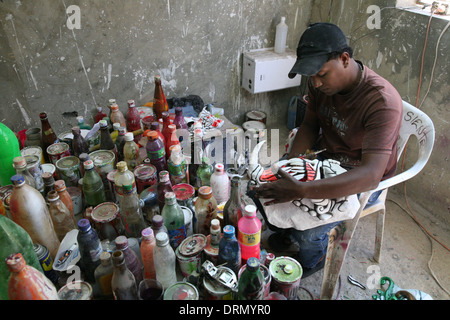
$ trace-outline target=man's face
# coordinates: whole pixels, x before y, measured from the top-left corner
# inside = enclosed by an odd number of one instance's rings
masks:
[[[321,69],[314,75],[309,78],[314,88],[319,90],[326,95],[331,96],[340,92],[346,89],[348,85],[345,80],[346,70],[347,70],[344,66],[346,57],[344,57],[345,53],[338,58],[331,60],[325,63]]]

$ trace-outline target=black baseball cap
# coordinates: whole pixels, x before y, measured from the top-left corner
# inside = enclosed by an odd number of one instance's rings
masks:
[[[297,59],[293,67],[289,73],[289,78],[294,78],[298,74],[309,76],[316,74],[328,60],[328,54],[336,51],[340,51],[348,46],[345,35],[339,27],[331,23],[314,23],[309,26],[302,35],[297,48]]]

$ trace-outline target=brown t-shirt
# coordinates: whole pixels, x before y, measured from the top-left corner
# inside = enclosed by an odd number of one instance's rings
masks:
[[[380,153],[389,154],[390,158],[383,176],[383,180],[395,174],[397,159],[397,140],[402,118],[403,109],[402,100],[396,89],[386,80],[364,65],[362,78],[358,86],[349,93],[344,95],[338,94],[328,96],[309,85],[309,97],[308,106],[309,110],[315,113],[319,119],[322,134],[318,144],[320,149],[326,148],[323,156],[340,161],[342,167],[349,169],[360,165],[362,153]]]

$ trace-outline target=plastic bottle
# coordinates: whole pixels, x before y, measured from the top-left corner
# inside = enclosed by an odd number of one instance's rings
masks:
[[[116,194],[118,199],[117,200],[120,204],[120,200],[124,193],[123,188],[123,186],[132,186],[133,188],[132,192],[137,192],[136,186],[135,177],[132,171],[128,170],[128,167],[126,161],[122,161],[117,163],[117,172],[114,177],[114,182]]]
[[[164,195],[168,192],[173,192],[173,188],[170,180],[170,176],[168,171],[161,171],[159,174],[159,181],[157,187],[158,201],[158,203],[160,210],[161,213],[165,204],[165,199]]]
[[[166,143],[168,140],[170,136],[169,125],[171,124],[170,115],[168,111],[166,111],[162,113],[162,128],[161,132],[164,137],[164,145],[166,145]]]
[[[108,125],[106,120],[102,120],[99,122],[101,131],[100,134],[100,149],[103,150],[108,150],[113,152],[115,156],[115,163],[119,162],[118,161],[118,154],[117,147],[114,143],[112,139],[108,129]]]
[[[221,231],[220,222],[218,219],[214,219],[212,220],[211,221],[210,232],[210,236],[211,246],[214,247],[218,247],[221,237]]]
[[[16,174],[15,170],[13,166],[13,159],[16,157],[21,156],[19,142],[16,136],[12,130],[2,123],[0,123],[0,185],[2,186],[9,185],[11,181],[11,177]]]
[[[176,107],[175,110],[175,115],[174,124],[176,127],[176,129],[188,129],[188,127],[185,121],[183,114],[182,107]]]
[[[77,157],[79,157],[80,154],[85,153],[89,153],[89,146],[87,142],[81,134],[81,132],[80,127],[76,126],[77,127],[72,127],[73,140],[72,141],[72,147],[73,155]]]
[[[199,189],[198,193],[198,197],[195,203],[195,211],[197,219],[195,225],[194,232],[208,236],[210,229],[211,220],[217,218],[217,202],[214,197],[212,193],[211,187],[205,186]]]
[[[229,199],[226,203],[224,207],[223,214],[223,221],[224,225],[232,225],[238,232],[238,222],[242,216],[244,211],[245,207],[242,200],[241,191],[241,178],[238,176],[233,176],[231,180],[231,190]]]
[[[55,191],[51,191],[47,196],[49,203],[49,211],[51,216],[55,231],[57,235],[59,240],[62,241],[68,232],[76,228],[76,222],[73,215],[60,199],[58,193]]]
[[[238,239],[241,249],[241,257],[244,263],[245,262],[252,257],[259,259],[260,257],[260,250],[261,228],[261,221],[257,218],[256,213],[256,207],[252,205],[245,206],[243,217],[239,220],[238,225]]]
[[[55,259],[60,243],[54,229],[52,220],[46,203],[42,195],[35,189],[25,184],[23,177],[15,174],[11,179],[14,188],[10,197],[10,210],[13,221],[22,227],[30,236],[33,242],[41,244],[47,247],[50,252],[51,257]]]
[[[138,164],[139,152],[139,148],[137,144],[135,143],[134,136],[132,132],[129,132],[125,134],[125,143],[123,149],[124,160],[127,164],[127,165],[130,170],[134,170]]]
[[[280,22],[276,27],[276,31],[275,42],[274,51],[277,53],[284,53],[286,50],[286,43],[287,37],[288,27],[285,22],[285,17],[281,17],[281,21]]]
[[[218,261],[218,265],[223,265],[231,269],[237,276],[241,265],[241,249],[237,239],[235,235],[235,228],[230,225],[226,225],[223,229],[223,236],[219,242]]]
[[[57,290],[53,284],[44,274],[33,267],[27,264],[21,253],[10,254],[6,259],[6,266],[11,273],[8,285],[8,295],[10,300],[59,300]]]
[[[175,125],[174,124],[170,124],[172,125],[169,125],[169,137],[166,141],[165,148],[166,154],[166,158],[169,159],[171,154],[171,146],[176,145],[180,145],[180,142],[177,136],[176,130],[177,130]]]
[[[162,216],[159,214],[157,214],[152,217],[152,227],[151,227],[154,232],[155,239],[157,234],[162,232],[167,234],[168,236],[168,231],[164,224],[164,220]]]
[[[128,269],[126,264],[124,255],[122,251],[118,250],[113,252],[112,257],[113,264],[114,270],[111,282],[111,286],[113,294],[115,300],[138,300],[138,295],[136,281],[134,276],[132,272]]]
[[[212,189],[213,195],[216,200],[218,204],[225,203],[227,202],[230,196],[230,180],[224,169],[224,165],[220,163],[215,165],[214,173],[210,176],[210,184]]]
[[[118,162],[123,161],[124,161],[124,148],[125,142],[126,128],[122,127],[119,127],[118,130],[118,135],[115,141],[115,144],[117,148],[118,160]]]
[[[181,148],[182,147],[178,144],[170,146],[170,153],[171,155],[167,162],[168,170],[170,175],[171,181],[173,185],[183,183],[188,183],[189,179],[188,171],[188,167],[186,159],[182,152]]]
[[[162,112],[167,111],[169,110],[165,95],[161,84],[161,78],[159,74],[154,77],[155,83],[154,97],[153,104],[153,109],[157,120],[158,120],[163,117],[162,116]]]
[[[86,124],[85,125],[84,118],[83,116],[79,116],[75,118],[77,119],[77,125],[80,129],[91,130],[92,128],[92,127]]]
[[[17,175],[21,175],[25,179],[25,183],[32,187],[36,189],[36,181],[29,171],[27,169],[27,163],[24,157],[20,156],[19,157],[15,157],[13,160],[13,166],[15,170]]]
[[[97,123],[101,120],[102,120],[106,117],[107,117],[109,116],[105,113],[103,111],[101,106],[98,106],[97,108],[97,112],[94,118],[95,123]]]
[[[47,152],[47,148],[52,144],[59,142],[59,140],[57,136],[53,130],[50,124],[46,113],[42,112],[41,114],[40,112],[40,116],[42,131],[41,129],[42,137],[42,141],[43,151],[45,162],[50,162],[49,159]]]
[[[263,275],[260,269],[260,261],[256,258],[252,257],[247,260],[246,267],[239,278],[238,283],[238,294],[237,296],[238,300],[263,300],[265,291],[265,280]]]
[[[42,273],[43,271],[34,249],[33,242],[28,233],[23,228],[13,221],[5,216],[0,215],[0,260],[2,264],[9,255],[19,252],[22,254],[28,265],[33,267]],[[2,266],[0,269],[0,300],[8,300],[8,284],[10,273],[6,267]]]
[[[96,268],[100,265],[100,256],[102,252],[102,246],[99,238],[97,233],[91,226],[89,220],[85,219],[79,219],[78,224],[79,232],[77,236],[78,246],[79,248],[81,265],[84,271],[85,276],[88,281],[93,282],[95,281],[94,273]]]
[[[127,237],[140,238],[141,232],[146,226],[142,213],[141,207],[143,206],[135,190],[132,185],[122,185],[123,194],[120,198],[119,204],[120,210],[120,218],[125,228],[125,233]]]
[[[177,282],[176,271],[176,260],[175,253],[173,249],[169,244],[169,236],[165,233],[161,232],[156,235],[156,246],[154,249],[154,259],[155,263],[156,279],[162,284],[164,288],[168,288],[172,285]]]
[[[118,236],[115,240],[117,250],[121,250],[123,252],[125,261],[127,267],[133,274],[137,285],[143,278],[142,270],[143,271],[141,263],[137,255],[129,246],[127,237],[123,236]]]
[[[143,262],[144,274],[144,279],[156,279],[155,265],[154,258],[154,247],[156,246],[156,242],[154,232],[151,227],[143,229],[141,234],[142,238],[140,247],[141,253],[141,257]]]
[[[104,251],[100,255],[100,259],[101,263],[95,270],[94,274],[95,282],[98,286],[99,292],[99,297],[103,299],[108,299],[108,300],[113,298],[112,288],[111,286],[114,269],[112,262],[111,253]]]
[[[94,165],[92,160],[89,160],[84,163],[85,173],[83,179],[83,193],[85,201],[87,207],[91,206],[94,207],[104,202],[106,202],[106,198],[102,179],[95,169]]]
[[[159,122],[152,122],[150,126],[150,131],[156,131],[163,142],[164,146],[165,144],[165,138],[163,134],[160,129],[160,125]]]
[[[115,102],[111,105],[110,110],[111,110],[110,117],[110,122],[111,124],[116,123],[120,123],[120,126],[127,128],[127,126],[125,118],[123,114],[120,110],[118,105]]]
[[[128,109],[126,115],[126,119],[127,129],[130,133],[137,130],[142,129],[140,114],[135,105],[135,101],[133,100],[128,100]],[[134,136],[134,142],[137,143],[141,139],[142,135],[143,134],[139,134],[139,135]]]
[[[169,238],[169,242],[173,249],[175,250],[181,243],[186,237],[186,231],[185,227],[184,214],[180,206],[177,202],[176,197],[174,192],[166,192],[165,195],[165,204],[162,210],[161,214],[164,220],[164,224],[168,231]]]
[[[55,190],[58,194],[60,199],[64,204],[70,212],[73,217],[73,202],[71,197],[68,191],[67,190],[64,180],[57,180],[54,185]]]
[[[167,164],[165,147],[157,132],[155,131],[149,131],[148,136],[148,141],[146,145],[146,151],[147,155],[150,160],[150,163],[156,167],[158,173],[164,170],[167,170]]]

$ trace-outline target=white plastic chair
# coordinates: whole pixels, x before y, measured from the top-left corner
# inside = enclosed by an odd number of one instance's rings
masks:
[[[418,156],[416,162],[408,169],[392,177],[381,182],[376,189],[361,194],[359,199],[360,203],[360,208],[353,219],[345,221],[330,231],[329,238],[329,242],[324,269],[320,299],[332,299],[339,276],[352,236],[360,218],[373,213],[378,213],[376,225],[375,246],[374,260],[379,262],[384,229],[385,215],[385,201],[388,188],[412,178],[420,172],[426,164],[431,154],[433,148],[435,136],[435,131],[433,123],[429,117],[425,113],[403,100],[403,118],[397,145],[397,161],[399,161],[409,139],[412,135],[416,136],[418,144]],[[378,199],[378,201],[368,208],[364,209],[371,194],[379,190],[383,190]]]

